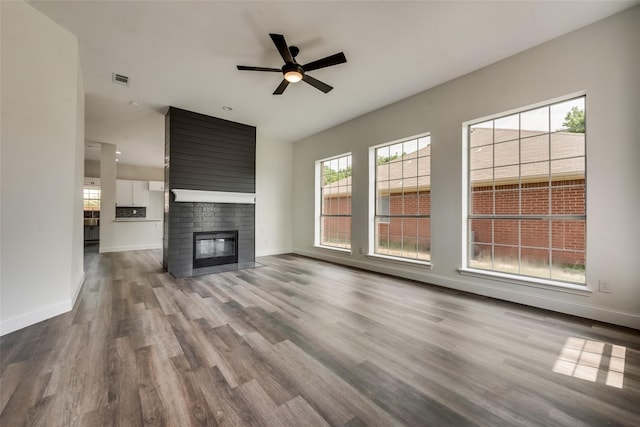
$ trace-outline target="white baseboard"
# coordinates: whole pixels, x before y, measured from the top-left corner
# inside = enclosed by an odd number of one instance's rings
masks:
[[[32,325],[70,311],[72,308],[71,298],[52,305],[46,306],[34,311],[9,319],[0,322],[0,336],[5,335],[18,330]]]
[[[273,248],[269,249],[264,249],[256,252],[255,256],[260,257],[283,254],[292,253],[292,252],[291,248],[285,248],[287,249],[279,248]]]
[[[71,295],[71,306],[74,307],[80,292],[83,286],[85,278],[85,275],[84,270],[80,275],[79,279],[77,280],[77,284]]]
[[[122,246],[118,246],[106,247],[100,246],[99,253],[117,252],[128,251],[140,250],[157,249],[162,249],[162,242],[157,244],[148,244],[138,245]]]
[[[400,266],[379,263],[375,264],[339,254],[318,252],[302,249],[294,249],[293,253],[366,270],[390,275],[476,294],[544,309],[632,328],[640,330],[640,314],[556,299],[552,297],[553,291],[547,296],[535,295],[526,291],[526,287],[515,287],[507,288],[503,285],[495,286],[478,281],[466,276],[455,279],[434,274],[430,271],[426,273],[420,273]]]

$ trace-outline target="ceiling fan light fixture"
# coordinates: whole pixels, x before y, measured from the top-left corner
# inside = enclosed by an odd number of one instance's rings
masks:
[[[290,70],[292,71],[287,71],[284,75],[284,79],[290,82],[291,83],[296,83],[302,80],[303,76],[302,73],[296,70]]]
[[[347,62],[345,55],[341,52],[311,62],[303,65],[297,63],[296,58],[299,52],[299,48],[295,46],[288,46],[283,35],[279,34],[269,33],[271,38],[280,55],[285,62],[281,69],[266,67],[247,66],[243,65],[237,65],[238,70],[269,72],[282,72],[283,80],[273,93],[273,95],[281,95],[290,83],[295,83],[303,81],[326,94],[334,88],[331,86],[310,76],[307,72],[312,71]]]

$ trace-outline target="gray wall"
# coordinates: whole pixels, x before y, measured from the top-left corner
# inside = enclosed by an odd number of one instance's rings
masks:
[[[118,163],[117,166],[116,178],[119,179],[146,181],[164,181],[164,168],[159,168],[131,165]]]
[[[160,168],[148,167],[117,163],[116,179],[138,180],[143,181],[164,181],[164,169]],[[100,178],[100,161],[84,159],[84,176]]]
[[[637,216],[640,211],[640,146],[638,142],[640,101],[640,5],[467,75],[310,137],[294,144],[293,245],[297,253],[471,292],[572,314],[640,328],[640,262],[640,223]],[[587,92],[587,290],[582,292],[546,286],[532,286],[461,275],[458,270],[464,264],[463,209],[466,197],[463,186],[465,152],[462,139],[464,122],[580,92]],[[371,146],[422,133],[430,131],[432,139],[432,268],[427,268],[360,255],[357,248],[368,248],[369,196],[368,150]],[[353,153],[352,253],[348,254],[314,247],[314,161],[346,152]],[[614,285],[612,294],[598,292],[598,282],[601,278]]]
[[[84,176],[86,177],[99,178],[100,176],[100,161],[84,159]]]

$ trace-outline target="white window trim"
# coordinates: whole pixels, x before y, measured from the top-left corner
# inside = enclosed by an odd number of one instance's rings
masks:
[[[462,123],[461,131],[462,151],[461,155],[462,175],[462,206],[460,222],[462,228],[461,253],[461,266],[458,270],[459,274],[482,278],[486,278],[524,286],[556,290],[564,290],[568,292],[587,295],[594,291],[587,285],[589,279],[585,278],[585,284],[572,283],[521,275],[515,275],[487,270],[474,269],[468,265],[468,253],[469,245],[467,224],[469,209],[469,137],[468,128],[473,125],[487,121],[534,109],[580,97],[587,96],[587,91],[583,90],[566,95],[542,101],[525,106],[489,115]],[[585,148],[585,159],[586,157],[586,146]]]
[[[375,227],[376,205],[376,194],[375,190],[376,176],[376,149],[386,146],[424,137],[431,136],[431,132],[424,132],[382,143],[369,147],[369,156],[368,181],[369,185],[368,228],[368,234],[367,257],[376,258],[407,264],[417,264],[431,268],[431,261],[426,261],[409,258],[398,257],[375,253]],[[433,145],[433,140],[430,144]]]
[[[336,155],[317,160],[315,161],[314,174],[315,175],[314,182],[314,241],[313,246],[317,248],[339,251],[338,252],[352,253],[353,247],[349,249],[331,246],[322,245],[321,242],[320,230],[321,222],[321,179],[320,181],[321,173],[321,166],[323,162],[334,159],[347,156],[352,156],[353,161],[353,157],[351,152],[347,152],[345,153]]]
[[[321,165],[324,160],[318,160],[315,162],[314,175],[314,218],[314,246],[321,247],[320,242],[321,204],[321,186],[320,175]]]
[[[333,251],[346,253],[350,254],[354,253],[352,249],[343,248],[331,246],[317,244],[314,244],[314,247],[319,249],[323,249]]]
[[[585,285],[577,284],[566,282],[557,281],[549,279],[532,277],[532,276],[517,275],[487,270],[483,270],[471,268],[461,268],[457,271],[462,275],[493,280],[511,284],[520,285],[531,287],[546,289],[582,295],[588,295],[592,293],[593,289]]]
[[[371,258],[389,261],[406,265],[406,264],[410,264],[417,265],[431,269],[432,265],[430,261],[420,260],[416,259],[399,257],[381,254],[373,253],[369,253],[365,256]]]

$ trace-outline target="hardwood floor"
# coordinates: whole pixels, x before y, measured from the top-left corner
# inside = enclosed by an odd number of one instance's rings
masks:
[[[105,254],[87,253],[85,284],[74,311],[5,336],[0,341],[0,426],[127,426],[150,425],[173,426],[361,426],[394,425],[423,426],[640,425],[640,332],[632,330],[342,267],[293,255],[261,257],[262,268],[177,280],[162,272],[160,250]]]

